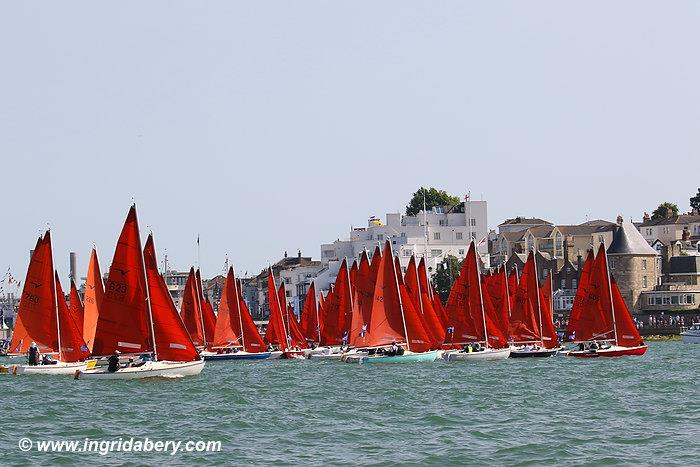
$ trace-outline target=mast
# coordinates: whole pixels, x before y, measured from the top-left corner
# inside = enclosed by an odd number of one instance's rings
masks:
[[[600,243],[602,243],[604,251],[605,256],[605,260],[607,285],[610,299],[613,328],[614,338],[616,347],[618,344],[618,338],[616,326],[615,310],[614,305],[612,294],[611,285],[611,275],[608,263],[607,249],[604,241]]]
[[[509,283],[509,277],[506,265],[503,266],[504,271],[506,290],[506,296],[508,312],[508,315],[510,318],[511,314],[511,304],[510,300]],[[516,275],[517,277],[517,273],[516,271]]]
[[[53,251],[52,242],[52,238],[53,237],[49,236],[50,244],[49,242],[49,247],[51,251],[51,258],[52,272],[51,270],[53,292],[55,300],[54,301],[54,305],[56,316],[56,323],[58,343],[58,359],[61,360],[62,352],[61,342],[60,321],[60,317],[58,307],[58,298],[56,284],[56,274],[53,268],[54,266]],[[64,300],[66,298],[61,298]]]
[[[145,266],[145,260],[140,237],[140,229],[138,226],[138,215],[136,215],[137,234],[138,248],[140,253],[142,264],[142,272],[145,286],[146,298],[147,311],[149,322],[150,335],[153,345],[154,361],[158,360],[156,339],[155,338],[153,319],[148,282]],[[136,204],[133,204],[136,213]]]
[[[347,257],[344,258],[346,264],[346,268],[348,288],[350,297],[350,310],[353,311],[353,295],[352,284],[350,278],[350,268],[348,265]],[[351,325],[352,317],[350,323],[346,323],[346,327],[348,331],[347,340],[349,344],[351,328],[352,324]],[[315,295],[314,298],[315,301]]]
[[[421,314],[423,315],[424,313],[421,290],[420,282],[420,278],[418,274],[418,265],[416,264],[415,272],[416,276],[417,283],[418,289],[418,296],[420,307]],[[415,256],[413,256],[414,263],[416,261]]]
[[[243,348],[245,351],[245,339],[243,327],[242,322],[242,311],[240,305],[240,299],[239,292],[238,281],[235,277],[235,271],[234,273],[234,289],[236,297],[235,297],[239,318],[239,323]],[[231,271],[233,272],[233,267],[231,267]],[[227,261],[228,263],[228,258]]]
[[[319,344],[321,339],[320,328],[319,306],[319,304],[316,300],[315,281],[315,279],[312,283],[314,286],[314,293],[313,300],[315,301],[316,307],[315,305],[316,319],[316,331],[318,338],[318,342]]]
[[[428,247],[428,226],[427,222],[426,201],[426,195],[425,188],[423,188],[423,206],[424,228],[424,257],[426,261],[426,267],[427,269]]]
[[[473,238],[471,241],[473,248],[474,246],[475,256],[475,262],[478,280],[478,286],[480,295],[480,299],[482,315],[482,321],[484,330],[485,344],[486,348],[490,347],[489,346],[489,342],[487,329],[485,317],[485,311],[483,299],[483,293],[481,283],[481,274],[478,263],[476,245]]]
[[[394,275],[396,285],[400,308],[404,330],[404,335],[406,340],[407,350],[411,351],[410,350],[410,340],[408,335],[405,317],[401,296],[401,292],[399,286],[398,278],[393,255],[393,251],[390,257],[384,259],[391,261],[392,268]]]

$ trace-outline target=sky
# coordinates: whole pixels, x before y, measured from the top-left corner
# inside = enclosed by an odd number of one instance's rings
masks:
[[[619,214],[637,220],[664,201],[676,202],[683,212],[700,185],[700,59],[700,3],[693,1],[479,1],[167,1],[7,2],[0,17],[0,185],[3,211],[0,233],[0,276],[9,267],[15,277],[24,279],[30,250],[41,230],[52,227],[55,261],[62,278],[68,277],[68,251],[78,252],[78,274],[85,275],[91,245],[96,244],[104,270],[110,264],[117,238],[132,200],[137,202],[142,235],[153,229],[160,259],[166,251],[172,268],[185,269],[198,261],[196,242],[200,236],[200,261],[205,278],[222,272],[227,255],[239,274],[255,274],[287,252],[320,257],[320,244],[347,237],[351,226],[365,226],[369,216],[401,211],[419,186],[435,186],[454,194],[487,200],[490,227],[517,215],[541,217],[562,225],[597,218],[612,220]]]

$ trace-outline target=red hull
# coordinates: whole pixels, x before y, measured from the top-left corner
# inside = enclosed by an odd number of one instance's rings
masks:
[[[629,356],[639,356],[644,355],[647,349],[646,344],[641,346],[631,347],[621,347],[617,346],[607,349],[602,349],[595,351],[586,350],[582,351],[571,351],[568,355],[573,357],[582,358],[614,357]]]

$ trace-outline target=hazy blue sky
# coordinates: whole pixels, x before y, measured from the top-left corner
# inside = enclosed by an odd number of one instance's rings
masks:
[[[48,222],[52,227],[56,260],[66,278],[68,250],[79,252],[79,274],[85,274],[90,246],[95,242],[106,268],[132,197],[138,202],[141,225],[153,227],[160,257],[166,247],[173,267],[186,268],[196,260],[196,237],[200,234],[204,276],[220,272],[227,253],[240,273],[255,273],[286,250],[319,256],[319,245],[347,235],[351,225],[365,225],[368,216],[402,209],[419,185],[430,185],[488,200],[491,227],[510,215],[540,216],[558,223],[577,223],[592,218],[635,217],[669,199],[684,209],[700,184],[700,2],[418,1],[395,1],[270,1],[28,2],[5,2],[0,15],[0,184],[4,208],[0,239],[0,266],[23,278],[30,249]]]

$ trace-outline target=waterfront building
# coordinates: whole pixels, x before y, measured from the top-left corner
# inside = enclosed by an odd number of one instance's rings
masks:
[[[666,218],[652,219],[645,212],[642,223],[635,224],[645,240],[651,245],[655,245],[658,251],[661,245],[668,245],[673,242],[681,240],[688,241],[694,240],[696,243],[700,238],[700,215],[695,209],[689,213]]]
[[[334,277],[343,258],[347,258],[350,265],[366,250],[371,255],[377,245],[382,245],[385,240],[390,240],[395,255],[399,257],[400,264],[404,272],[412,255],[418,258],[425,258],[429,271],[434,272],[448,255],[463,259],[466,255],[471,238],[478,244],[477,249],[485,266],[489,267],[488,243],[487,202],[470,200],[455,205],[434,207],[426,212],[420,211],[416,216],[409,216],[398,213],[386,213],[385,223],[374,217],[369,218],[366,227],[352,227],[348,238],[321,245],[321,263],[328,268],[328,272],[317,285],[322,289],[327,289]]]

